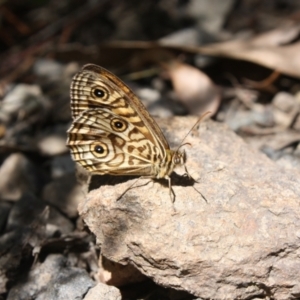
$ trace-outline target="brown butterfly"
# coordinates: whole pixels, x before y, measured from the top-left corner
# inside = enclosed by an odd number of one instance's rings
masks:
[[[158,125],[150,115],[142,103],[124,82],[104,68],[91,64],[87,64],[74,76],[71,86],[71,107],[73,122],[68,132],[67,146],[71,149],[72,159],[94,174],[127,175],[135,175],[156,178],[163,178],[168,179],[170,194],[173,201],[170,175],[177,166],[185,165],[186,155],[184,151],[172,150]]]

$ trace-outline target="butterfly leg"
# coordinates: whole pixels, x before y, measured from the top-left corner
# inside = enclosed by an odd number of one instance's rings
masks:
[[[172,187],[171,180],[171,178],[169,177],[165,178],[168,180],[169,191],[169,195],[172,203],[176,202],[175,201],[175,193]]]
[[[141,179],[150,178],[148,177],[140,177],[137,179],[127,188],[126,189],[116,200],[117,201],[118,201],[130,190],[134,188],[142,187],[143,186],[148,185],[151,181],[151,180],[147,182],[144,184],[137,186],[134,185]]]
[[[183,175],[189,176],[187,177],[197,183],[199,183],[199,181],[195,180],[189,173],[187,169],[186,165],[184,165],[185,170],[185,174]],[[203,199],[204,199],[207,204],[208,202],[204,195],[198,190],[193,186],[194,190],[200,194]]]
[[[194,179],[190,174],[188,171],[188,170],[185,164],[184,163],[185,174],[184,172],[183,176],[187,176],[188,178],[194,180],[192,181],[198,182],[195,180]]]

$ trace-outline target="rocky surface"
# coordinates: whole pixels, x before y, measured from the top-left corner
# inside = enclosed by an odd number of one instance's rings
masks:
[[[299,267],[298,242],[298,190],[300,159],[300,112],[299,21],[295,17],[300,9],[300,1],[216,0],[109,1],[30,1],[1,1],[0,71],[0,299],[132,299],[146,300],[245,299],[300,299],[297,280]],[[247,146],[230,131],[213,123],[201,124],[200,136],[195,130],[189,138],[192,147],[186,146],[189,170],[198,183],[181,176],[185,170],[177,170],[172,179],[177,201],[171,204],[167,183],[125,177],[93,176],[76,167],[65,144],[67,129],[71,126],[70,87],[73,76],[87,63],[98,64],[120,77],[142,101],[151,115],[166,119],[175,116],[199,115],[209,110],[214,120],[227,125],[252,147]],[[183,117],[161,123],[175,149],[196,120]],[[88,202],[81,204],[81,211],[92,232],[85,225],[82,217],[78,215],[77,206],[86,198]],[[256,152],[264,152],[273,162]],[[141,186],[125,191],[132,184]],[[87,196],[88,190],[101,188]]]
[[[197,182],[175,174],[172,178],[173,187],[176,197],[174,205],[170,200],[168,188],[164,181],[157,182],[141,179],[117,201],[116,200],[136,179],[122,179],[118,185],[115,178],[107,179],[106,184],[90,192],[79,208],[80,214],[101,245],[102,255],[112,261],[126,265],[130,264],[162,286],[186,291],[196,296],[207,299],[251,299],[258,298],[289,299],[298,299],[300,295],[299,273],[300,197],[299,173],[281,168],[264,155],[251,148],[224,125],[210,121],[201,123],[199,130],[192,131],[187,140],[193,146],[186,149],[188,156],[187,166],[190,173]],[[188,128],[196,122],[196,118],[177,118],[160,123],[169,141],[177,147]],[[185,172],[178,170],[178,175]]]

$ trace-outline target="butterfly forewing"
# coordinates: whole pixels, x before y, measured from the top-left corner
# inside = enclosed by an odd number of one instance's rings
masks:
[[[82,71],[76,74],[73,79],[71,86],[71,107],[73,119],[75,119],[84,111],[88,109],[101,107],[109,110],[115,114],[125,118],[142,132],[145,137],[154,145],[158,147],[162,156],[165,156],[165,150],[169,149],[169,146],[164,136],[156,122],[151,117],[142,103],[126,85],[114,75],[105,69],[95,65],[90,64],[83,67]]]

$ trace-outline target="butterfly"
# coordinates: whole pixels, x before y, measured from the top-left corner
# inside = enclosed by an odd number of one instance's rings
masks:
[[[93,174],[128,175],[134,175],[158,179],[163,178],[168,181],[170,195],[173,202],[175,198],[172,188],[170,175],[177,166],[185,166],[186,160],[186,153],[178,148],[172,151],[159,126],[150,115],[145,107],[129,87],[116,76],[102,67],[92,64],[87,64],[73,78],[70,91],[71,101],[71,112],[73,120],[72,124],[68,131],[67,145],[70,149],[72,159],[78,163]]]

